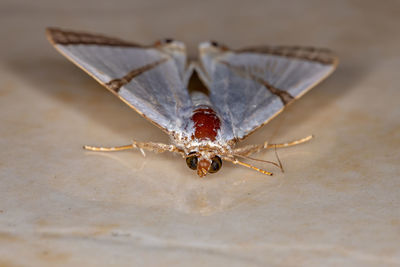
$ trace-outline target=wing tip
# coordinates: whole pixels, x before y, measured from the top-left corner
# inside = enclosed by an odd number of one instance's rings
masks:
[[[48,40],[52,45],[56,45],[55,39],[54,38],[54,34],[56,31],[60,31],[60,29],[53,27],[46,27],[45,29],[45,33]]]
[[[310,58],[311,60],[320,61],[320,63],[330,65],[332,65],[334,69],[336,68],[339,63],[339,58],[335,52],[329,49],[321,48],[320,47],[319,52],[314,58]]]
[[[334,68],[335,69],[336,69],[340,62],[339,58],[336,54],[332,52],[332,64]]]
[[[81,33],[76,32],[60,29],[62,28],[56,27],[46,27],[45,29],[45,33],[47,38],[52,45],[63,44],[68,44],[69,38],[68,36],[72,34],[83,34]]]

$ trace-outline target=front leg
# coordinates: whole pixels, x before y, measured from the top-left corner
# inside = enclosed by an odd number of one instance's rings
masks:
[[[296,145],[301,144],[310,140],[313,138],[313,134],[304,138],[297,140],[285,143],[277,144],[270,144],[267,142],[263,143],[265,144],[255,145],[250,145],[240,148],[235,148],[234,151],[234,155],[247,156],[249,156],[262,150],[272,148],[279,148],[292,146]]]
[[[106,152],[119,151],[126,150],[138,148],[145,157],[144,149],[145,150],[157,153],[169,152],[173,152],[181,154],[184,158],[185,154],[184,151],[180,149],[173,145],[164,144],[162,143],[146,142],[142,142],[132,141],[132,144],[128,145],[113,147],[101,147],[89,146],[87,145],[83,146],[84,149],[94,151],[101,151]]]

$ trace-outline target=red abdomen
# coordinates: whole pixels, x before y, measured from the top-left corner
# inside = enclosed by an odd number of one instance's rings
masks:
[[[209,107],[201,107],[201,108],[194,110],[191,120],[194,122],[194,126],[195,130],[193,138],[201,140],[206,140],[208,139],[212,141],[216,140],[217,133],[220,128],[220,124],[221,124],[220,120],[216,114],[214,110]]]

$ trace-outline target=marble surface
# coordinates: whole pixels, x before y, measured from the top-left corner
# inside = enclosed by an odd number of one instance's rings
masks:
[[[163,1],[49,1],[23,1],[1,0],[0,5],[0,195],[0,266],[309,266],[400,266],[400,108],[400,34],[399,1]],[[236,47],[260,44],[293,44],[329,47],[337,52],[341,61],[338,70],[329,78],[248,139],[243,144],[286,141],[313,134],[317,137],[308,144],[278,151],[286,170],[284,174],[268,165],[263,166],[276,174],[270,177],[227,163],[218,174],[200,180],[187,166],[183,159],[167,154],[141,156],[140,152],[94,153],[82,151],[82,145],[123,145],[133,140],[168,142],[168,137],[137,114],[56,52],[45,39],[45,26],[56,26],[102,33],[148,44],[161,37],[172,37],[186,42],[192,55],[196,54],[196,44],[202,40],[215,39]],[[274,160],[274,152],[264,152],[257,157]]]

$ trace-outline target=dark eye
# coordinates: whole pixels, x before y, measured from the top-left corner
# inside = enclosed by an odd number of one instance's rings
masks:
[[[210,44],[215,47],[218,47],[219,46],[218,42],[214,41],[211,41]]]
[[[196,170],[197,168],[198,159],[196,155],[194,154],[197,152],[190,152],[186,158],[186,162],[188,167],[191,169]]]
[[[174,40],[171,38],[166,38],[163,40],[165,44],[166,42],[168,44],[173,42]]]
[[[212,162],[210,166],[209,172],[212,173],[216,173],[222,166],[222,161],[220,157],[216,156],[212,158]]]

